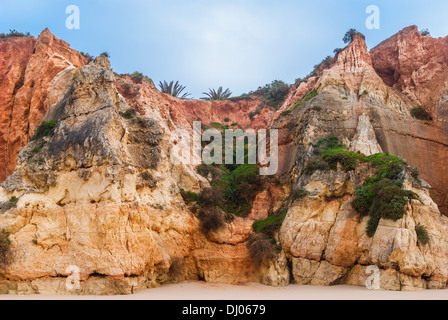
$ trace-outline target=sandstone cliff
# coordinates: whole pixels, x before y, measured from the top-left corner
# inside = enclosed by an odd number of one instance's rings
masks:
[[[0,49],[15,53],[2,56],[0,83],[5,105],[0,115],[9,126],[13,120],[8,115],[20,111],[18,132],[0,132],[12,173],[0,187],[0,228],[10,233],[12,258],[0,268],[0,293],[125,294],[170,282],[197,280],[234,283],[251,281],[274,285],[300,284],[329,285],[342,284],[365,285],[368,267],[375,264],[380,270],[381,288],[387,290],[405,290],[445,288],[448,281],[448,234],[448,219],[441,214],[439,208],[445,212],[446,184],[443,162],[447,136],[444,130],[445,40],[421,36],[409,27],[369,52],[362,36],[357,35],[349,46],[324,64],[304,82],[293,87],[278,111],[268,107],[261,109],[262,97],[258,96],[217,102],[185,101],[160,93],[152,83],[140,77],[114,75],[108,59],[101,57],[84,66],[85,60],[46,30],[38,39],[22,38],[0,42]],[[195,209],[182,196],[181,189],[197,192],[212,185],[212,178],[200,176],[194,166],[174,163],[169,155],[177,140],[175,129],[190,129],[193,121],[199,119],[207,125],[215,123],[232,127],[279,129],[280,169],[276,178],[267,179],[251,204],[252,211],[246,218],[232,216],[219,231],[204,232]],[[358,161],[347,167],[343,162],[346,153],[357,159],[385,152],[404,158],[396,183],[410,194],[403,217],[395,220],[380,218],[374,237],[366,235],[369,218],[360,216],[352,206],[358,190],[378,170],[370,163]],[[332,167],[320,159],[315,146],[332,136],[346,146]],[[260,265],[250,249],[251,242],[261,238],[260,244],[275,248]],[[64,283],[71,272],[69,266],[77,266],[81,272],[81,290],[69,291]],[[423,106],[434,115],[434,121],[417,120],[411,114],[412,108]],[[422,244],[417,231],[418,225],[426,227],[428,243]],[[45,128],[28,143],[41,119]],[[17,165],[10,159],[27,143],[18,156]],[[421,178],[416,177],[412,165],[420,167]]]
[[[65,93],[73,77],[86,62],[86,58],[76,51],[71,49],[68,44],[52,35],[46,28],[37,39],[33,37],[17,37],[0,39],[0,120],[2,125],[0,131],[0,158],[3,164],[0,169],[0,180],[2,181],[14,170],[18,153],[28,142],[50,106],[58,101]]]
[[[259,281],[264,277],[269,281],[271,273],[276,278],[276,270],[260,273],[254,272],[245,244],[251,232],[251,220],[236,219],[225,229],[209,237],[200,231],[198,220],[186,207],[180,195],[180,186],[199,189],[199,183],[185,166],[172,164],[169,157],[170,145],[166,139],[164,130],[155,120],[136,115],[132,117],[122,116],[130,108],[116,89],[114,75],[107,59],[101,57],[82,68],[63,99],[47,111],[44,121],[57,121],[53,134],[35,139],[20,152],[17,169],[3,184],[1,199],[6,204],[13,195],[18,198],[17,208],[6,209],[1,215],[0,229],[4,229],[11,234],[13,256],[3,272],[5,281],[1,282],[1,292],[20,293],[70,293],[65,286],[65,279],[70,273],[68,266],[76,266],[81,270],[82,290],[74,293],[83,294],[103,294],[132,293],[139,289],[151,287],[170,281],[189,279],[232,282]],[[283,282],[288,284],[289,274],[286,270]],[[177,273],[172,274],[173,264],[177,264]]]

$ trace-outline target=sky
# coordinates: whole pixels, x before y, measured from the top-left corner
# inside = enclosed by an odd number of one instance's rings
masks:
[[[416,24],[421,29],[429,29],[433,37],[448,36],[448,1],[444,0],[306,0],[173,0],[169,1],[141,0],[0,0],[0,33],[15,29],[21,32],[28,32],[37,37],[47,26],[53,34],[69,43],[76,50],[86,52],[94,56],[106,51],[110,54],[114,72],[122,73],[142,72],[156,82],[178,80],[194,98],[201,98],[204,91],[222,86],[231,90],[235,96],[254,90],[274,80],[282,80],[291,84],[297,78],[306,76],[325,57],[333,54],[333,49],[345,46],[341,39],[349,28],[354,28],[365,34],[369,49],[405,27]],[[377,6],[380,13],[380,29],[367,29],[366,21],[370,15],[366,13],[366,8],[371,5]],[[70,14],[65,11],[70,4],[79,7],[79,29],[68,29],[65,23]]]

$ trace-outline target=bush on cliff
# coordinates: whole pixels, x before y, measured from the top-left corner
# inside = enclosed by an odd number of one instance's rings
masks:
[[[42,121],[42,122],[37,128],[31,140],[34,140],[39,139],[52,134],[57,124],[57,121],[55,120],[51,120],[47,122],[46,121]]]
[[[276,233],[279,231],[288,212],[288,208],[283,208],[285,209],[280,209],[278,212],[273,215],[270,216],[266,219],[254,222],[253,226],[253,230],[257,233],[262,233],[269,237],[270,238],[275,238]]]
[[[343,40],[345,44],[350,43],[354,40],[355,35],[359,35],[365,39],[365,36],[361,33],[357,31],[358,30],[352,28],[347,31],[343,38]]]
[[[23,33],[19,32],[14,29],[10,30],[10,32],[6,34],[5,33],[1,33],[0,36],[0,40],[1,38],[18,37],[27,37],[31,36],[29,32],[25,33]]]
[[[253,94],[263,97],[263,101],[262,106],[268,105],[276,110],[283,103],[290,91],[290,86],[284,82],[279,80],[276,80],[268,84],[263,87],[259,87]],[[259,113],[261,111],[261,110],[257,112]]]
[[[423,36],[430,36],[431,34],[429,30],[430,29],[422,29],[421,31],[420,29],[420,34]]]
[[[359,163],[370,163],[375,169],[375,177],[367,177],[364,183],[356,189],[355,196],[352,202],[352,207],[363,217],[370,217],[367,228],[367,234],[372,238],[376,231],[381,218],[395,221],[402,219],[406,212],[406,204],[413,199],[420,200],[414,192],[402,189],[406,170],[409,170],[415,173],[416,169],[412,170],[407,165],[404,160],[399,157],[387,154],[377,154],[370,156],[365,156],[364,154],[347,150],[345,146],[339,143],[339,138],[334,136],[329,138],[320,140],[317,144],[313,145],[313,154],[318,157],[311,159],[305,167],[303,173],[310,175],[317,170],[338,170],[339,165],[344,172],[354,171]]]
[[[3,229],[0,233],[0,265],[7,265],[10,261],[11,255],[10,248],[11,242],[9,238],[9,233],[4,230]]]
[[[264,234],[257,234],[252,236],[247,244],[248,251],[255,265],[259,266],[265,261],[271,260],[275,258],[277,254],[277,249],[275,243],[272,239],[267,238]]]
[[[200,222],[201,229],[204,234],[211,232],[215,232],[220,230],[226,225],[225,220],[223,215],[218,207],[204,207],[199,210],[198,218]]]
[[[432,121],[433,119],[431,115],[421,106],[419,106],[411,109],[411,115],[415,118],[419,120],[428,121]]]
[[[297,108],[299,108],[304,104],[310,100],[318,95],[318,93],[316,89],[313,89],[305,94],[300,100],[296,102],[292,108],[290,109],[291,111]]]
[[[425,245],[429,244],[430,239],[426,227],[425,227],[420,224],[418,224],[415,229],[417,235],[418,241],[421,243],[419,244]]]

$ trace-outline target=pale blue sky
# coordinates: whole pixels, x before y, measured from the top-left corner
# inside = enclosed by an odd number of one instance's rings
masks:
[[[96,55],[104,51],[109,51],[114,70],[119,73],[140,71],[152,78],[157,83],[161,80],[179,80],[196,99],[211,87],[227,86],[237,95],[257,88],[276,79],[291,83],[309,73],[313,66],[332,53],[335,48],[344,46],[342,38],[346,30],[353,27],[364,33],[370,48],[405,27],[414,24],[430,30],[432,35],[438,37],[448,35],[448,1],[444,0],[378,0],[307,0],[182,0],[164,1],[142,0],[0,0],[0,32],[7,32],[11,29],[30,33],[36,36],[47,26],[58,37],[70,43],[73,48]],[[381,30],[368,30],[364,24],[368,16],[365,12],[368,5],[377,5],[381,11]],[[65,12],[67,5],[76,5],[80,7],[81,30],[69,30],[64,26],[68,16]]]

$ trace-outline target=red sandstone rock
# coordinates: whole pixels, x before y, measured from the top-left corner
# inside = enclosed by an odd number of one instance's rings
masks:
[[[37,39],[33,37],[15,37],[0,39],[0,161],[4,164],[0,168],[0,180],[2,181],[12,172],[16,165],[16,158],[21,149],[26,145],[44,116],[51,104],[57,102],[59,95],[64,93],[77,69],[83,66],[88,61],[81,54],[70,48],[69,44],[57,38],[46,28]]]

